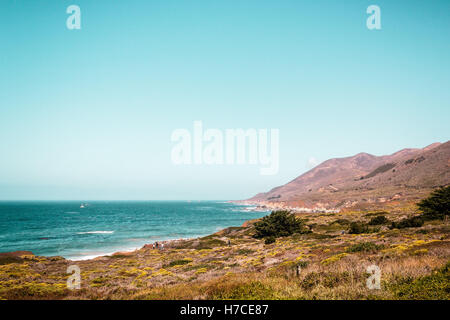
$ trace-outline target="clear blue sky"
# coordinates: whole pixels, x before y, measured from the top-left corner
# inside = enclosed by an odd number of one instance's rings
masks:
[[[312,156],[320,162],[332,157],[349,156],[363,151],[377,155],[388,154],[405,147],[423,147],[433,142],[449,140],[450,106],[450,1],[362,0],[331,1],[269,0],[221,0],[217,1],[119,0],[102,1],[84,0],[1,0],[0,5],[0,199],[243,199],[289,181],[309,169],[308,161]],[[280,170],[276,176],[260,176],[258,166],[173,166],[170,157],[172,131],[177,128],[191,128],[194,120],[202,120],[206,128],[278,128],[280,132]],[[366,28],[366,9],[371,3],[381,7],[382,30],[370,31]],[[80,5],[82,17],[81,30],[66,29],[66,8],[72,4]]]

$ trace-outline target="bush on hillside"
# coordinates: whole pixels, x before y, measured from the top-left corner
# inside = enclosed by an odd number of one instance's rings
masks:
[[[305,228],[302,220],[298,220],[292,212],[288,211],[273,211],[271,214],[265,217],[260,221],[256,222],[254,226],[256,232],[254,236],[256,239],[266,238],[268,243],[272,241],[271,237],[275,238],[289,236],[296,233],[301,233],[305,232]]]
[[[350,224],[350,221],[346,219],[338,219],[334,221],[330,224],[333,224],[346,225]]]
[[[381,215],[376,217],[375,217],[370,220],[368,224],[371,225],[380,225],[384,224],[389,223],[389,221],[385,216]]]
[[[350,225],[350,227],[348,233],[351,234],[357,234],[368,233],[370,232],[368,226],[360,222],[352,222]]]
[[[267,244],[271,244],[276,242],[276,238],[273,236],[268,236],[267,238],[266,236],[264,243]]]
[[[423,218],[428,220],[433,219],[442,219],[446,216],[450,216],[450,186],[437,189],[431,193],[431,195],[427,198],[418,203],[418,207],[423,214]]]
[[[407,277],[397,280],[397,281],[388,283],[388,289],[394,294],[395,298],[405,300],[450,300],[450,287],[449,283],[450,275],[450,263],[448,263],[443,267],[435,271],[428,275],[417,278]]]
[[[424,224],[424,220],[419,216],[414,216],[416,217],[407,218],[402,220],[398,222],[392,222],[392,224],[391,228],[396,228],[398,229],[416,227],[420,227]]]
[[[359,252],[375,252],[379,250],[384,248],[384,246],[382,245],[378,245],[374,243],[370,242],[364,242],[356,244],[355,244],[350,247],[345,251],[350,253]]]

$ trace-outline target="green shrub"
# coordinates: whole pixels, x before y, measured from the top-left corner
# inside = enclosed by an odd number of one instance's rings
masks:
[[[398,222],[392,222],[391,228],[396,228],[398,229],[416,227],[420,227],[424,224],[424,220],[419,216],[414,216],[416,217],[408,218],[404,219]]]
[[[296,233],[301,233],[305,232],[305,229],[303,221],[296,218],[294,214],[289,211],[273,211],[271,214],[265,217],[260,221],[256,222],[254,226],[256,232],[254,237],[258,239],[271,237],[275,238],[289,236]]]
[[[242,248],[244,249],[239,249],[237,252],[237,254],[242,255],[248,255],[254,253],[255,251],[250,249]]]
[[[276,242],[276,238],[273,236],[268,236],[267,238],[266,236],[264,243],[267,244],[271,244]]]
[[[178,259],[180,260],[176,260],[172,261],[169,263],[165,265],[163,265],[163,268],[172,267],[178,265],[184,265],[189,263],[193,260],[189,259]]]
[[[447,263],[444,267],[439,270],[433,272],[431,275],[425,276],[415,279],[409,277],[400,279],[389,286],[390,291],[392,291],[396,298],[410,300],[450,300],[450,263]]]
[[[99,287],[103,286],[108,282],[108,278],[106,277],[101,276],[96,278],[95,278],[91,280],[91,287]]]
[[[450,215],[450,186],[437,189],[431,193],[431,195],[417,204],[425,219],[442,219],[446,216]]]
[[[184,271],[189,271],[202,269],[211,270],[215,269],[217,267],[216,265],[208,264],[199,264],[195,265],[188,265],[184,267],[183,268]]]
[[[211,249],[227,245],[227,242],[224,241],[219,239],[205,237],[200,239],[200,243],[194,247],[197,249]]]
[[[107,256],[111,259],[118,259],[127,258],[130,256],[119,254],[114,254],[110,256]]]
[[[52,284],[48,283],[28,282],[29,283],[20,284],[8,287],[0,286],[0,297],[4,299],[12,300],[33,299],[57,299],[61,298],[66,295],[69,291],[67,288],[65,283],[58,283]]]
[[[369,212],[363,216],[367,217],[370,217],[384,215],[388,214],[388,212],[386,211],[376,211],[372,212]]]
[[[374,243],[370,242],[362,242],[364,243],[360,243],[353,245],[346,250],[346,251],[350,253],[359,252],[375,252],[385,247],[382,245],[378,245]]]
[[[346,225],[350,224],[350,221],[346,219],[338,219],[334,221],[330,224],[333,224]]]
[[[369,229],[368,226],[360,222],[352,222],[350,225],[349,234],[356,234],[369,233]]]
[[[368,224],[371,225],[380,225],[389,223],[389,221],[385,216],[381,215],[376,217],[375,217],[370,220]]]
[[[319,233],[307,232],[307,237],[310,239],[322,240],[331,239],[336,237],[336,235],[323,234]],[[295,238],[295,237],[296,236],[292,237]]]

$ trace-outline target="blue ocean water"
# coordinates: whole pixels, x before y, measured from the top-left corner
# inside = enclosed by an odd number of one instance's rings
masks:
[[[197,237],[207,235],[230,226],[239,226],[247,220],[264,216],[268,213],[251,211],[247,206],[224,202],[204,201],[142,201],[138,202],[124,201],[97,201],[89,202],[84,208],[80,208],[80,202],[67,201],[61,202],[27,202],[0,202],[0,252],[7,252],[21,250],[32,251],[35,255],[52,256],[62,256],[72,260],[86,259],[115,252],[139,248],[146,244],[162,240]]]

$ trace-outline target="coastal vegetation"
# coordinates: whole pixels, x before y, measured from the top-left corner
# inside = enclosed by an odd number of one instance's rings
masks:
[[[443,187],[433,191],[431,195],[427,198],[419,202],[418,206],[422,213],[424,218],[429,220],[438,219],[443,219],[450,215],[450,186],[446,186],[448,187]]]
[[[398,222],[392,222],[392,228],[399,228],[397,229],[407,228],[420,227],[424,224],[424,220],[419,216],[415,216],[413,217],[404,219]]]
[[[289,236],[298,233],[302,233],[306,232],[304,225],[302,220],[296,218],[295,214],[291,213],[290,211],[284,210],[274,211],[269,215],[261,219],[261,221],[256,222],[254,225],[255,232],[254,237],[258,239],[265,238],[267,243],[274,243],[276,238]]]
[[[368,224],[371,225],[381,225],[389,223],[389,221],[384,215],[380,215],[371,219]]]
[[[422,205],[416,206],[412,203],[405,207],[390,207],[380,211],[349,210],[332,214],[302,213],[292,213],[288,211],[275,211],[263,219],[247,222],[243,227],[232,227],[202,238],[174,241],[165,245],[163,250],[147,246],[133,252],[116,254],[83,261],[69,261],[60,257],[41,257],[25,252],[0,254],[0,299],[446,299],[450,299],[450,227],[448,219],[441,219],[441,213],[446,214],[446,207],[430,214]],[[367,267],[374,264],[381,269],[381,290],[372,290],[366,287]],[[65,284],[68,278],[67,267],[76,264],[81,269],[81,290],[69,290]],[[425,219],[426,214],[439,218]],[[441,203],[435,197],[432,203]]]

